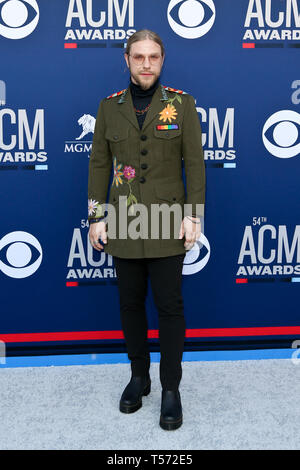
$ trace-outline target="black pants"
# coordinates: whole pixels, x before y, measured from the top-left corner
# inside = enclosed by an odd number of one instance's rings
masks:
[[[117,278],[119,293],[121,322],[128,354],[131,365],[132,375],[148,375],[150,367],[150,356],[147,338],[148,325],[145,307],[145,301],[147,293],[148,275],[149,275],[154,300],[159,316],[159,337],[161,358],[160,363],[160,380],[163,389],[174,390],[178,388],[182,375],[181,361],[184,348],[185,324],[183,301],[181,289],[183,261],[186,254],[156,258],[129,259],[113,257]]]

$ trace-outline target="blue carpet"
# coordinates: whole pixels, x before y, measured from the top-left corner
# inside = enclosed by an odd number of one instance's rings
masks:
[[[27,367],[62,366],[75,365],[109,364],[130,363],[126,353],[119,354],[113,353],[111,354],[89,354],[67,355],[30,356],[1,358],[0,368]],[[287,359],[291,357],[295,349],[290,348],[288,349],[272,349],[221,351],[200,351],[184,352],[183,357],[183,361],[217,361],[254,360],[277,359]],[[151,362],[159,362],[160,358],[160,353],[151,353]]]

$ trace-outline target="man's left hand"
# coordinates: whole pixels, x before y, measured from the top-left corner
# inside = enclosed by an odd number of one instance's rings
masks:
[[[190,250],[193,246],[195,242],[195,241],[199,239],[201,234],[201,226],[200,219],[195,217],[189,216],[185,216],[181,224],[179,235],[179,239],[182,239],[184,235],[185,236],[185,240],[184,245],[186,249],[186,250]]]

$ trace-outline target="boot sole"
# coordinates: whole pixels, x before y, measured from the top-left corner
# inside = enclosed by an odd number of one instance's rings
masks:
[[[124,413],[132,413],[136,411],[142,407],[142,400],[141,398],[138,402],[131,405],[128,405],[121,402],[123,401],[120,401],[119,410]],[[151,384],[150,384],[144,389],[143,394],[143,396],[148,396],[151,390]]]
[[[164,421],[161,417],[160,419],[160,423],[159,423],[161,427],[165,430],[174,430],[179,428],[182,425],[183,419],[181,415],[180,419],[177,420],[172,422],[168,421]]]

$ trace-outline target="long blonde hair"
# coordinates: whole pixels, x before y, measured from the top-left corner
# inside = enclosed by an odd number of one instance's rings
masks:
[[[165,55],[165,51],[163,43],[159,35],[156,33],[150,30],[146,29],[143,29],[136,32],[132,35],[130,37],[127,42],[125,53],[129,54],[130,52],[131,45],[136,42],[144,40],[149,39],[155,42],[160,45],[161,49],[161,53],[163,57]]]

